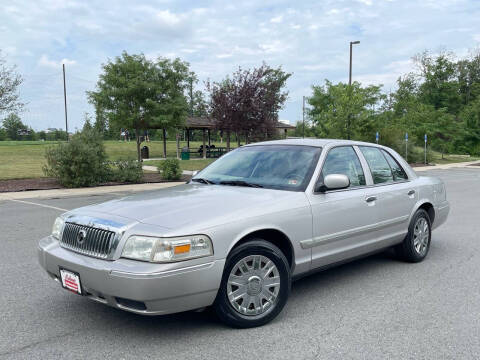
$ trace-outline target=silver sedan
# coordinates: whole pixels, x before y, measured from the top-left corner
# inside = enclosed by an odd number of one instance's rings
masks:
[[[305,139],[264,142],[244,146],[225,155],[196,175],[187,184],[85,207],[68,212],[56,219],[51,235],[41,240],[38,249],[39,261],[50,277],[58,282],[66,289],[95,301],[139,314],[158,315],[204,308],[212,305],[221,320],[235,327],[249,327],[262,325],[275,318],[286,304],[292,280],[327,267],[393,247],[400,258],[410,262],[421,262],[427,255],[430,246],[432,230],[445,222],[449,211],[444,184],[437,178],[419,177],[397,153],[388,148],[368,143],[338,140],[311,140]]]

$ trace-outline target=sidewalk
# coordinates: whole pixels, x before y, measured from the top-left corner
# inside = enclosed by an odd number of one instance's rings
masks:
[[[430,166],[413,167],[414,172],[415,171],[424,171],[440,169],[460,168],[464,168],[475,164],[480,164],[480,160],[476,160],[478,161],[461,162],[455,163],[445,164]]]
[[[39,190],[29,191],[0,193],[0,201],[5,200],[11,200],[31,198],[58,198],[74,196],[89,195],[122,192],[129,192],[133,193],[136,192],[161,189],[183,184],[185,182],[170,182],[166,183],[149,183],[125,185],[105,186],[86,188],[64,189]]]

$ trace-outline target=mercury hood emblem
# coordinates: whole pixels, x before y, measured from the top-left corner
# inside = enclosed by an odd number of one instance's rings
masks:
[[[78,232],[76,239],[76,240],[78,244],[82,244],[86,238],[87,234],[86,230],[82,229]]]

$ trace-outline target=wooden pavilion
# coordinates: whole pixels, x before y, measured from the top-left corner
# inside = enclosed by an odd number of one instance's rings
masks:
[[[206,145],[211,146],[211,131],[215,129],[215,124],[213,119],[206,117],[187,117],[185,124],[186,135],[187,143],[187,147],[190,148],[190,132],[193,130],[202,130],[203,148],[203,158],[207,157],[206,156]],[[283,132],[286,139],[287,136],[287,131],[290,129],[295,129],[295,126],[281,122],[277,122],[276,127],[280,134]]]

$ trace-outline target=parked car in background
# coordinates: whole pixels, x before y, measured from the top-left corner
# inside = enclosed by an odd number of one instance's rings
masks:
[[[146,315],[159,315],[213,306],[222,321],[236,327],[261,326],[276,317],[287,302],[292,280],[314,271],[393,247],[401,258],[410,262],[423,261],[429,250],[432,231],[446,221],[449,210],[444,183],[434,177],[419,177],[401,157],[391,149],[373,144],[353,141],[297,139],[265,142],[248,145],[228,153],[196,175],[187,184],[119,199],[70,211],[57,218],[51,235],[41,240],[38,249],[39,261],[49,275],[67,289],[91,299],[120,309]]]

